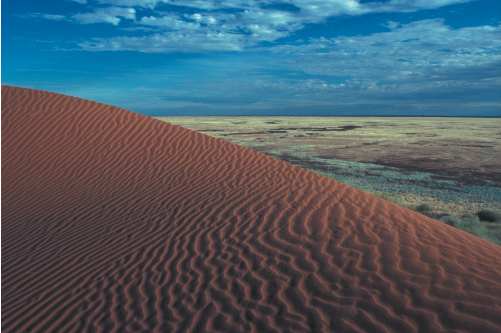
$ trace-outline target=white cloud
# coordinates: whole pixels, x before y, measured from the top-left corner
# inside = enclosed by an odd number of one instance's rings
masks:
[[[155,27],[161,30],[157,33],[140,37],[131,37],[123,36],[112,38],[108,40],[96,40],[92,43],[84,43],[86,49],[99,50],[118,50],[122,49],[146,52],[172,52],[217,50],[217,45],[221,46],[221,50],[239,50],[258,45],[262,42],[268,42],[275,41],[301,29],[305,24],[318,23],[329,17],[340,15],[360,15],[373,12],[401,12],[435,8],[456,3],[466,2],[471,0],[397,0],[363,3],[358,0],[286,0],[279,3],[293,5],[297,11],[278,10],[276,6],[264,6],[278,3],[271,0],[203,0],[99,0],[100,3],[113,5],[149,8],[154,9],[159,3],[189,7],[200,11],[193,14],[178,14],[171,12],[166,14],[154,11],[154,15],[147,15],[137,21],[138,25]],[[208,43],[196,44],[205,38],[212,40],[216,39],[215,43],[209,47]],[[116,25],[119,21],[119,17],[106,17]],[[186,38],[185,43],[176,43],[181,38]],[[231,11],[223,10],[229,8],[236,9]]]
[[[165,53],[181,52],[242,51],[238,56],[221,54],[207,61],[196,74],[175,78],[180,73],[168,74],[169,82],[156,82],[163,75],[146,76],[134,82],[152,80],[151,86],[163,87],[151,94],[158,97],[159,108],[169,105],[219,109],[236,106],[266,109],[305,107],[357,107],[361,105],[384,105],[388,108],[404,105],[436,108],[466,105],[487,107],[500,105],[501,73],[501,26],[484,26],[452,28],[439,19],[424,20],[404,24],[392,21],[385,23],[386,31],[364,35],[321,38],[285,43],[269,43],[291,35],[308,24],[320,23],[328,18],[343,15],[358,15],[387,12],[408,12],[433,9],[466,2],[471,0],[379,0],[371,2],[356,0],[95,0],[87,2],[85,8],[89,11],[66,16],[52,14],[34,13],[28,16],[57,21],[68,21],[82,24],[107,23],[116,26],[119,34],[111,37],[90,39],[79,43],[80,49],[88,51],[131,51]],[[178,10],[161,4],[183,7]],[[220,61],[215,68],[210,68],[214,61]],[[193,91],[197,91],[198,100],[194,100]],[[149,98],[144,105],[152,104]]]
[[[134,8],[116,7],[105,7],[103,8],[97,8],[90,12],[79,13],[68,16],[56,14],[34,13],[24,16],[30,18],[32,17],[45,19],[47,20],[75,22],[81,24],[108,23],[116,26],[123,20],[121,19],[135,20],[136,16],[136,11]],[[83,1],[78,3],[84,3]]]
[[[344,14],[359,14],[369,12],[396,11],[413,11],[423,9],[433,9],[449,5],[468,2],[473,0],[397,0],[368,2],[363,3],[358,0],[285,0],[281,1],[267,0],[98,0],[99,3],[120,6],[151,8],[155,8],[158,4],[168,4],[172,5],[210,10],[226,8],[256,9],[269,4],[289,4],[294,6],[307,13],[323,17],[327,15]]]
[[[97,39],[78,44],[83,50],[92,51],[125,51],[125,50],[146,52],[150,53],[171,52],[184,52],[205,50],[206,51],[240,51],[244,42],[241,35],[222,32],[210,32],[196,33],[185,31],[181,31],[168,33],[157,33],[141,37],[117,37],[109,39]]]
[[[106,50],[112,45],[114,50],[120,50],[123,43],[124,49],[131,50],[132,44],[141,47],[146,44],[146,48],[139,48],[135,51],[152,52],[172,52],[177,50],[164,42],[169,41],[180,47],[179,51],[197,51],[196,43],[205,38],[218,41],[208,49],[207,43],[201,43],[199,50],[216,50],[215,46],[220,45],[222,50],[241,49],[258,45],[262,42],[271,42],[287,36],[303,28],[305,24],[318,23],[329,17],[340,15],[359,15],[378,12],[406,12],[424,9],[431,9],[453,4],[467,2],[473,0],[397,0],[370,2],[362,2],[358,0],[204,0],[97,0],[98,5],[108,5],[112,7],[95,7],[93,11],[73,15],[67,19],[81,24],[108,23],[117,26],[125,19],[132,20],[139,27],[156,27],[157,33],[140,37],[118,36],[107,41],[102,40],[81,44],[86,46],[95,45],[94,50],[99,50],[98,46]],[[164,13],[156,9],[159,4],[167,4],[175,6],[188,7],[196,11],[192,14],[184,14],[174,11]],[[136,20],[136,8],[150,12]],[[187,46],[183,47],[182,43],[173,43],[182,37],[187,39]],[[298,10],[276,9],[285,4]]]
[[[116,7],[107,7],[105,8],[96,8],[94,11],[85,13],[79,13],[72,16],[72,19],[79,23],[84,24],[104,23],[108,23],[114,25],[118,25],[122,19],[135,20],[136,16],[136,11],[134,8]]]
[[[302,44],[275,46],[272,51],[288,56],[294,64],[303,64],[302,68],[307,72],[313,74],[320,74],[353,75],[373,78],[390,77],[395,78],[413,75],[427,75],[443,68],[479,66],[501,60],[501,26],[483,26],[454,29],[446,25],[439,19],[433,19],[413,22],[405,25],[401,25],[394,22],[387,24],[391,31],[362,36],[314,39]]]
[[[37,13],[33,13],[27,16],[30,17],[41,18],[43,19],[57,21],[62,21],[66,20],[66,17],[64,15],[50,14]]]
[[[162,1],[156,0],[98,0],[98,3],[103,4],[108,4],[118,6],[135,7],[154,8],[157,4],[161,2]]]
[[[216,18],[214,16],[208,15],[203,15],[199,13],[195,13],[191,15],[187,15],[186,17],[195,21],[202,24],[207,24],[212,25],[217,23],[218,22]]]
[[[481,26],[456,29],[446,25],[442,20],[423,20],[407,24],[387,23],[388,31],[361,36],[312,39],[288,45],[262,47],[257,54],[252,52],[203,60],[195,60],[203,63],[189,63],[194,76],[177,78],[167,74],[134,80],[140,82],[147,81],[154,87],[161,87],[152,94],[159,98],[158,110],[173,109],[186,102],[186,110],[192,110],[196,103],[201,110],[224,110],[230,108],[252,112],[259,110],[285,110],[290,113],[295,109],[308,110],[347,110],[358,111],[365,106],[371,110],[383,110],[395,112],[424,109],[432,111],[480,110],[487,111],[500,105],[501,75],[501,26]],[[246,44],[241,35],[235,34],[209,38],[196,31],[182,35],[183,31],[174,31],[169,34],[156,34],[155,37],[100,40],[82,47],[89,50],[140,49],[146,52],[175,52],[181,50],[211,50],[232,50]],[[152,107],[147,100],[138,109]],[[168,84],[159,77],[168,77]]]
[[[473,0],[391,0],[387,2],[382,2],[368,3],[366,6],[369,11],[374,11],[378,12],[391,11],[410,12],[425,9],[433,9],[455,4],[464,3],[472,1]]]
[[[305,83],[308,77],[321,77],[321,81],[315,81],[321,89],[315,89],[316,99],[334,100],[340,103],[390,103],[408,101],[413,98],[418,104],[427,102],[439,104],[447,99],[457,101],[463,100],[494,101],[500,102],[499,94],[493,92],[501,88],[501,26],[482,26],[454,29],[444,24],[442,20],[435,19],[418,21],[403,25],[394,22],[388,24],[390,31],[361,36],[314,39],[294,45],[276,46],[270,49],[281,61],[280,70],[303,74],[298,78],[280,79],[282,84],[274,87],[276,94],[283,93],[288,90],[298,95],[298,81]],[[312,95],[305,87],[302,91],[302,98]],[[274,79],[264,80],[267,85],[273,85]],[[334,82],[337,84],[321,86],[322,80],[326,83]]]
[[[119,6],[124,6],[148,8],[154,8],[160,4],[168,4],[178,6],[195,8],[207,10],[211,10],[225,8],[240,8],[248,6],[253,7],[259,7],[259,0],[98,0],[98,3],[103,4],[107,4]],[[263,0],[262,3],[269,3],[269,0]]]
[[[152,16],[148,16],[142,17],[139,22],[141,25],[157,27],[161,27],[165,28],[169,30],[184,30],[186,31],[195,30],[201,27],[197,22],[192,22],[186,21],[182,19],[175,15],[166,15],[164,16],[157,16],[159,17]]]

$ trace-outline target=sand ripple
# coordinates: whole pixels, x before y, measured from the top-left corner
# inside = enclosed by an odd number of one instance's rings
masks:
[[[44,92],[2,87],[2,204],[2,332],[309,332],[501,332],[501,248],[473,236],[334,181],[230,143],[106,105]]]

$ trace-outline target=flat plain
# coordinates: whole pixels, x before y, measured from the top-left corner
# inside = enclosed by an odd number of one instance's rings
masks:
[[[478,212],[486,211],[498,214],[501,210],[501,119],[488,118],[362,117],[169,117],[159,119],[242,145],[292,163],[377,195],[495,242],[501,243],[501,222],[484,221],[478,218]]]

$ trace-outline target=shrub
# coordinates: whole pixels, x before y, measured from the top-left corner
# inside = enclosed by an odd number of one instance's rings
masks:
[[[478,218],[482,221],[491,222],[501,222],[501,214],[498,213],[490,210],[480,210],[477,214]]]
[[[454,226],[459,225],[461,223],[459,219],[453,216],[448,215],[440,218],[441,221],[449,225]]]
[[[449,215],[441,217],[440,220],[444,223],[462,230],[499,244],[501,243],[501,238],[497,237],[495,234],[491,234],[489,230],[481,223],[478,216],[476,215],[467,214],[460,217],[453,216]]]
[[[427,213],[431,212],[432,208],[430,205],[426,204],[421,204],[417,206],[416,206],[415,210],[418,212],[423,213]]]

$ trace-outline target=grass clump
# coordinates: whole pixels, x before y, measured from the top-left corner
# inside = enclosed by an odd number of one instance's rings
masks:
[[[492,238],[489,231],[479,220],[478,216],[474,215],[465,215],[461,217],[452,216],[448,214],[447,216],[443,216],[440,220],[445,223],[485,239],[491,240],[496,242],[496,240]]]
[[[491,222],[501,222],[501,214],[498,213],[494,211],[483,209],[485,210],[480,210],[477,214],[478,218],[482,221]]]
[[[426,204],[421,204],[417,206],[416,205],[415,210],[418,212],[423,214],[428,215],[432,212],[432,207],[430,205]]]
[[[459,218],[452,216],[448,215],[441,218],[440,217],[440,221],[444,222],[444,223],[449,225],[451,226],[455,226],[459,224],[460,224],[460,222]]]

